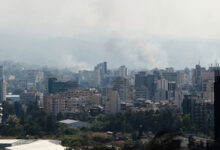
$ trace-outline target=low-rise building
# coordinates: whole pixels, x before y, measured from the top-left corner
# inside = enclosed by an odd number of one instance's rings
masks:
[[[3,139],[1,140],[0,141],[0,149],[11,150],[65,150],[66,148],[61,145],[61,141],[53,140],[29,140],[11,139]]]
[[[20,101],[20,95],[12,95],[10,92],[7,96],[6,94],[6,101],[14,101],[12,102],[16,101]]]
[[[60,122],[60,123],[66,126],[73,128],[84,128],[82,127],[89,128],[90,126],[90,124],[89,123],[76,120],[67,119],[67,120],[58,121]]]

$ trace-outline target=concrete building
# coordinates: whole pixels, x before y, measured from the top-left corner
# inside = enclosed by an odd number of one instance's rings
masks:
[[[220,149],[220,71],[219,69],[215,71],[215,76],[214,91],[215,95],[214,108],[214,113],[215,129],[215,137],[216,149]]]
[[[146,81],[147,79],[146,72],[139,72],[139,73],[135,75],[135,88],[140,87],[141,87],[145,86],[146,88]]]
[[[182,106],[183,108],[183,114],[190,114],[192,122],[193,122],[199,127],[205,127],[203,126],[210,128],[210,129],[214,129],[214,105],[213,101],[209,100],[201,99],[197,96],[189,95],[185,95]]]
[[[148,95],[149,95],[148,90],[148,89],[145,83],[146,83],[146,77],[147,79],[146,74],[146,72],[142,71],[143,72],[138,72],[138,74],[135,74],[135,100],[146,100]]]
[[[214,129],[214,105],[213,101],[209,100],[198,100],[195,102],[194,111],[194,120],[195,124],[196,124],[200,127],[204,127],[204,126],[209,128],[210,129]]]
[[[128,70],[126,66],[120,66],[118,70],[118,76],[126,78],[128,75]]]
[[[138,100],[136,101],[141,100],[145,100],[149,98],[149,91],[147,87],[143,86],[141,87],[136,87],[135,90],[135,100]]]
[[[6,92],[7,94],[6,89],[6,82],[4,74],[4,70],[3,66],[0,66],[0,101],[6,101]]]
[[[105,70],[104,72],[105,69],[101,69],[98,67],[97,66],[96,70],[90,71],[85,70],[81,71],[79,71],[79,85],[82,87],[99,87],[104,79],[106,78],[106,74],[104,74]]]
[[[136,95],[135,93],[136,97],[135,95],[136,99],[135,97],[136,101],[138,99],[151,99],[151,100],[155,98],[155,92],[156,88],[155,77],[157,76],[153,75],[147,75],[147,73],[145,72],[139,72],[139,73],[135,75],[135,87]],[[146,91],[146,93],[142,93],[145,91]],[[143,97],[140,96],[143,95]]]
[[[205,80],[207,81],[203,81],[202,88],[202,98],[206,99],[210,99],[211,100],[214,102],[214,80]]]
[[[26,104],[30,102],[39,102],[39,103],[43,101],[43,93],[35,91],[27,91],[25,90],[20,96],[20,102]]]
[[[12,95],[10,92],[7,96],[6,94],[6,101],[20,101],[20,95]]]
[[[75,89],[78,87],[78,82],[74,81],[70,81],[64,82],[59,81],[55,78],[49,78],[48,81],[48,93],[52,94],[57,93],[67,92],[68,90]]]
[[[97,64],[94,68],[94,70],[100,70],[101,74],[107,74],[107,70],[108,72],[107,67],[107,62],[105,62]]]
[[[3,113],[2,114],[3,110],[2,103],[0,103],[0,125],[2,123],[2,119]]]
[[[129,81],[125,78],[121,77],[117,77],[113,82],[113,90],[114,90],[118,91],[118,93],[120,97],[121,101],[126,101],[128,100],[129,92]]]
[[[105,112],[108,113],[116,113],[120,112],[121,108],[121,102],[120,97],[117,91],[116,91],[110,90],[112,91],[108,91],[107,95],[107,99],[105,103]]]
[[[100,86],[101,85],[103,80],[106,78],[108,71],[107,66],[107,62],[105,62],[97,64],[94,68],[95,77],[95,81],[97,81],[97,85]]]
[[[153,75],[150,74],[149,76],[148,74],[145,82],[145,85],[148,89],[148,97],[147,98],[151,100],[154,100],[155,98],[156,84],[157,76]]]
[[[64,108],[66,108],[66,104],[67,100],[66,99],[63,95],[59,94],[54,94],[56,95],[51,94],[51,95],[44,96],[43,104],[44,110],[48,113],[53,114],[55,117],[58,113],[62,112],[60,113],[64,113],[66,109]]]
[[[193,71],[193,75],[192,79],[193,87],[195,87],[196,90],[201,91],[202,89],[202,76],[201,78],[202,71],[206,70],[203,68],[198,64],[199,65],[196,65],[195,69]]]
[[[93,89],[84,90],[74,89],[76,90],[69,91],[65,93],[49,94],[44,96],[43,105],[45,111],[55,116],[59,113],[67,114],[70,113],[74,114],[75,113],[81,113],[85,111],[87,111],[87,112],[95,105],[100,105],[101,103],[101,94],[97,92],[97,91]]]
[[[168,85],[168,100],[171,101],[175,101],[176,95],[175,96],[176,92],[177,86],[176,82],[169,82]]]
[[[168,80],[164,79],[159,79],[161,80],[157,80],[157,90],[163,90],[168,91]]]
[[[183,110],[183,114],[191,114],[191,120],[194,120],[194,115],[193,114],[194,110],[195,102],[199,97],[196,95],[185,95],[183,101],[182,106]]]
[[[168,80],[164,79],[159,79],[161,80],[157,80],[156,91],[155,95],[155,99],[156,101],[167,100],[168,96]]]
[[[177,82],[177,73],[175,72],[163,72],[162,75],[164,78],[170,82]]]
[[[61,141],[53,140],[30,140],[12,139],[1,139],[0,142],[0,149],[9,150],[65,150],[66,148],[61,145]]]

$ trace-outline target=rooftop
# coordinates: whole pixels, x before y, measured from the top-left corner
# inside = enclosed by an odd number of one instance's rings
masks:
[[[66,120],[59,121],[60,123],[69,124],[75,123],[80,121],[68,119]]]
[[[0,144],[10,144],[13,146],[9,147],[11,146],[6,147],[6,150],[66,150],[64,149],[66,148],[59,144],[61,143],[60,141],[50,140],[21,140],[13,139],[9,140],[5,139],[6,140],[0,140]]]

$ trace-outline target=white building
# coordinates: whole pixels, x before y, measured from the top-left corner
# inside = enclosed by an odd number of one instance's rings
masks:
[[[90,124],[88,123],[75,120],[72,120],[69,119],[65,120],[59,121],[60,123],[66,126],[73,128],[84,128],[82,127],[89,128],[90,126]]]
[[[126,66],[120,66],[120,68],[118,70],[118,74],[120,77],[124,77],[124,78],[128,76],[128,70]]]
[[[2,139],[4,140],[0,140],[0,149],[11,150],[65,150],[66,148],[61,145],[61,141],[51,140],[26,140],[10,139]]]

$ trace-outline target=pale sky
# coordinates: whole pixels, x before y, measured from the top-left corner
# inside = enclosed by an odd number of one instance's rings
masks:
[[[12,60],[35,64],[63,67],[72,67],[77,70],[91,68],[97,63],[104,61],[108,61],[110,66],[114,68],[125,65],[132,69],[137,68],[146,68],[151,69],[157,67],[162,68],[172,66],[179,69],[187,66],[191,67],[195,65],[200,61],[202,65],[208,66],[211,63],[220,58],[220,16],[220,1],[218,0],[0,0],[0,60]]]

